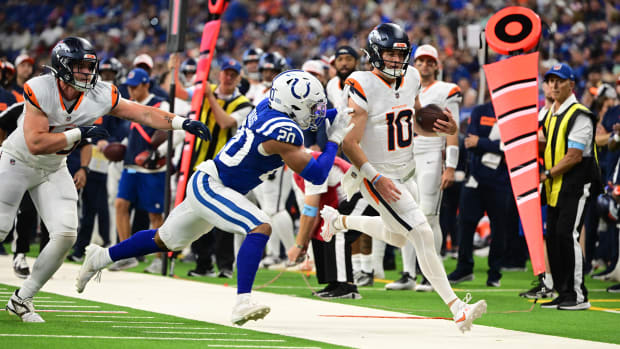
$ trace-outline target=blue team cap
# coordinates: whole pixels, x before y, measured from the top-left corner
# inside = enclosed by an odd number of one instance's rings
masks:
[[[562,79],[569,79],[573,81],[575,80],[575,75],[571,67],[566,64],[562,63],[561,64],[557,64],[553,66],[550,70],[546,72],[544,76],[544,80],[547,80],[548,76],[551,75],[555,75],[561,78]]]
[[[125,83],[129,86],[135,87],[136,86],[140,84],[147,83],[149,82],[149,76],[147,72],[143,69],[141,68],[134,68],[134,69],[130,71],[127,77],[127,79]]]
[[[220,70],[223,71],[228,69],[232,69],[233,70],[239,74],[241,72],[241,68],[242,68],[240,63],[234,59],[225,59],[220,66]]]

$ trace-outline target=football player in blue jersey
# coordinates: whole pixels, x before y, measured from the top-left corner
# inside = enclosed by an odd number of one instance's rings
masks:
[[[87,247],[85,260],[78,274],[76,286],[78,292],[82,292],[90,279],[105,267],[116,260],[165,251],[179,251],[210,230],[215,226],[225,231],[247,235],[239,251],[237,259],[237,301],[233,309],[231,320],[234,324],[241,325],[248,321],[261,319],[269,313],[270,307],[256,303],[251,299],[250,294],[262,253],[271,233],[270,218],[244,195],[257,186],[274,171],[285,164],[313,184],[320,184],[325,181],[332,166],[339,144],[353,126],[350,122],[350,108],[343,108],[336,113],[333,123],[327,120],[328,142],[322,155],[315,159],[303,149],[303,129],[316,129],[325,120],[327,99],[321,84],[313,75],[299,70],[291,70],[282,73],[275,78],[268,98],[264,99],[250,114],[214,160],[208,160],[198,165],[188,184],[186,199],[172,211],[160,229],[140,231],[128,239],[107,249],[94,245]],[[318,208],[304,207],[304,214],[316,216]]]

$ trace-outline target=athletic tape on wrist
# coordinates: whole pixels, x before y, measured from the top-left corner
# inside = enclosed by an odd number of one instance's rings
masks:
[[[451,145],[446,147],[446,158],[445,163],[446,167],[455,168],[456,168],[458,164],[459,154],[459,147],[454,145]]]
[[[186,119],[182,117],[178,116],[175,116],[172,120],[171,125],[173,130],[179,130],[183,129],[183,124]]]
[[[366,162],[361,166],[360,170],[361,174],[367,179],[371,181],[373,181],[377,175],[379,175],[378,171],[368,162]]]
[[[77,142],[81,140],[81,131],[79,128],[75,128],[70,130],[63,132],[67,140],[67,145],[72,145]]]
[[[318,207],[311,206],[306,204],[304,204],[302,212],[302,214],[308,216],[312,217],[316,217],[318,211]]]

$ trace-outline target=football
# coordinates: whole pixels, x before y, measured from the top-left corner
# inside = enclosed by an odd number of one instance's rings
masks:
[[[108,160],[113,162],[122,161],[124,158],[126,147],[124,144],[117,142],[112,142],[114,143],[109,143],[103,150],[103,154]]]
[[[430,132],[434,132],[433,127],[434,124],[437,119],[441,119],[447,121],[449,120],[440,107],[435,104],[429,104],[415,113],[416,121],[420,126],[424,130]]]

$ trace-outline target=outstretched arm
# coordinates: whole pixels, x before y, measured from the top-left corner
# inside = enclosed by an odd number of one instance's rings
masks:
[[[204,139],[210,139],[210,133],[205,125],[201,122],[184,118],[158,108],[147,106],[131,101],[124,99],[120,99],[119,103],[109,114],[154,128],[164,130],[176,130],[183,129]]]

